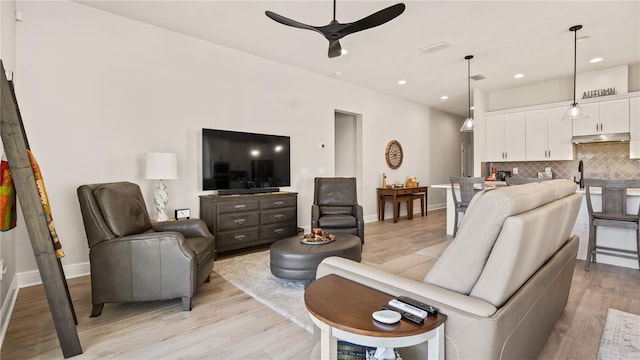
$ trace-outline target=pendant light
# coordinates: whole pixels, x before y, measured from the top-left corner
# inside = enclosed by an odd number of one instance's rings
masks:
[[[584,120],[588,119],[588,117],[581,108],[576,101],[576,74],[577,52],[577,31],[581,29],[583,25],[576,25],[569,28],[570,31],[574,32],[574,63],[573,86],[573,102],[568,110],[563,117],[562,120]]]
[[[470,78],[470,61],[475,56],[471,55],[468,55],[464,57],[467,60],[468,64],[468,116],[460,129],[461,132],[472,132],[474,127],[474,120],[471,115],[471,101]]]

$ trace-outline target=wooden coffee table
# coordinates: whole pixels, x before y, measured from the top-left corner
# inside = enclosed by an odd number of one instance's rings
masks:
[[[424,323],[419,325],[403,319],[399,323],[388,325],[373,320],[372,313],[381,309],[382,305],[396,297],[336,275],[331,274],[313,281],[305,291],[305,304],[313,322],[321,330],[320,350],[322,359],[337,359],[337,339],[361,345],[372,347],[383,347],[388,348],[413,347],[401,352],[404,358],[419,358],[444,359],[444,326],[447,316],[439,313],[435,316],[429,316]],[[425,344],[426,346],[414,347],[419,344]],[[405,353],[411,350],[411,354]]]

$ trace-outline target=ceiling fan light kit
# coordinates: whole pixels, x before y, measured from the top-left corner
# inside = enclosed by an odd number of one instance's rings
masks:
[[[336,20],[336,0],[333,0],[333,19],[328,25],[322,26],[314,26],[301,23],[270,11],[265,12],[266,16],[279,23],[292,27],[314,31],[323,35],[329,42],[328,58],[339,57],[342,53],[342,49],[339,40],[347,35],[381,25],[393,19],[403,13],[406,6],[402,3],[395,4],[354,22],[348,23],[341,23]]]
[[[585,120],[589,118],[587,114],[581,108],[576,101],[576,77],[577,69],[576,71],[577,57],[577,31],[582,29],[582,25],[576,25],[569,28],[570,31],[574,32],[574,61],[573,84],[573,101],[568,110],[562,118],[562,120]]]
[[[470,61],[475,56],[471,55],[464,56],[467,61],[468,65],[468,116],[460,129],[460,132],[469,132],[473,131],[474,125],[474,120],[471,115],[471,101],[470,78],[471,80],[470,71]]]

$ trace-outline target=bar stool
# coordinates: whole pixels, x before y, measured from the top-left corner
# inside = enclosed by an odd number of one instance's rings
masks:
[[[421,216],[424,217],[425,215],[425,210],[426,192],[417,192],[419,193],[414,193],[411,195],[412,197],[411,205],[415,200],[420,200]]]
[[[630,188],[636,188],[640,189],[640,180],[616,180],[584,179],[585,193],[589,217],[589,240],[585,268],[588,272],[591,262],[596,262],[596,254],[601,254],[632,259],[637,259],[640,267],[640,207],[635,214],[629,214],[627,207],[627,190]],[[611,227],[636,230],[636,251],[596,245],[596,230],[598,226]],[[592,201],[592,187],[601,188],[601,195],[602,203],[600,211],[594,211]],[[634,254],[633,256],[624,254]]]
[[[458,228],[458,213],[460,212],[465,213],[468,206],[476,192],[484,189],[485,177],[450,177],[451,187],[451,191],[453,198],[455,209],[455,216],[453,237],[456,236]],[[455,189],[455,185],[459,186],[460,199],[457,198]],[[480,186],[476,189],[476,185]]]
[[[396,223],[400,215],[400,207],[401,203],[406,202],[407,204],[407,215],[408,219],[412,219],[413,211],[413,199],[411,194],[406,195],[401,195],[395,196],[395,203],[394,200],[394,196],[388,195],[382,196],[382,206],[380,210],[379,219],[384,221],[384,215],[386,202],[392,202],[394,211],[394,218],[393,222]]]

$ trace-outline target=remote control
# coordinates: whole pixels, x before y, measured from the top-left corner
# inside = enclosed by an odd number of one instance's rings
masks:
[[[435,315],[438,313],[438,309],[430,305],[423,303],[411,298],[404,296],[399,296],[398,299],[400,301],[408,304],[428,312],[430,316],[431,315]]]
[[[428,316],[427,312],[418,308],[403,302],[399,301],[396,299],[391,299],[388,304],[391,306],[401,310],[412,314],[421,318],[424,318]]]
[[[403,311],[399,309],[394,308],[388,305],[384,305],[383,304],[382,309],[395,311],[400,313],[402,317],[403,318],[409,321],[413,322],[417,324],[421,324],[424,322],[424,318],[421,318],[405,311]]]

